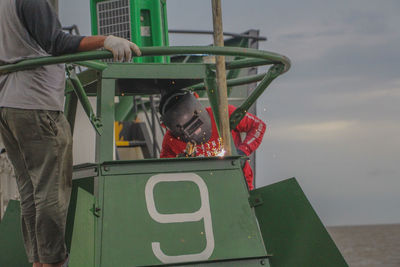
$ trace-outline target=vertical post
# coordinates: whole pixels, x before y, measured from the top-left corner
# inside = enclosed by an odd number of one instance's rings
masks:
[[[110,161],[114,160],[114,131],[115,109],[115,105],[114,101],[115,95],[115,83],[116,83],[114,79],[102,79],[101,84],[98,88],[97,93],[97,117],[101,118],[104,130],[101,136],[98,133],[96,136],[96,162],[101,163],[105,161]]]
[[[96,137],[96,145],[95,160],[102,170],[99,170],[99,174],[94,181],[94,194],[96,201],[95,205],[103,211],[103,206],[106,200],[104,195],[106,178],[103,173],[108,170],[101,164],[106,161],[110,161],[114,160],[114,147],[115,149],[114,134],[115,108],[115,87],[116,81],[113,79],[104,79],[102,78],[100,83],[97,88],[97,117],[101,118],[103,123],[104,131],[101,136],[97,132]],[[101,216],[98,220],[95,220],[95,241],[94,239],[95,266],[101,266],[101,258],[103,223]]]
[[[71,91],[66,94],[65,100],[64,113],[70,125],[72,135],[74,133],[75,121],[77,108],[78,98],[76,95],[77,94],[73,91]]]
[[[218,93],[219,107],[219,113],[220,117],[219,124],[220,133],[225,151],[227,156],[231,155],[231,138],[229,120],[226,77],[225,60],[225,56],[216,56],[216,72]],[[214,35],[214,46],[224,47],[223,32],[222,19],[221,0],[212,0],[213,23]]]

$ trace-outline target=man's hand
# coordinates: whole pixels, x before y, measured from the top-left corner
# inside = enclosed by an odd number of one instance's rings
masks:
[[[126,62],[130,62],[132,57],[132,51],[134,52],[136,56],[140,56],[141,52],[138,46],[128,40],[111,35],[110,35],[105,39],[104,44],[104,48],[111,51],[113,53],[114,57],[114,61],[121,62],[125,61]]]

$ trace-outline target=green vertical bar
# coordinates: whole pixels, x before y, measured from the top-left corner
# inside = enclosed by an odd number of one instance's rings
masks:
[[[97,3],[102,1],[100,0],[91,0],[90,3],[91,22],[91,24],[92,35],[98,35],[98,29],[97,12]]]
[[[162,25],[163,35],[163,45],[165,46],[169,46],[169,41],[168,24],[167,13],[166,0],[160,0],[161,6]],[[168,56],[164,56],[164,59],[166,63],[170,63],[170,57]]]
[[[214,117],[219,134],[220,132],[219,125],[220,115],[219,117],[218,104],[218,96],[217,92],[216,75],[214,71],[212,70],[211,66],[208,65],[206,69],[206,77],[204,80],[204,82],[212,111],[213,111]]]
[[[144,46],[148,47],[150,46],[154,46],[154,34],[151,16],[152,12],[151,10],[146,7],[143,7],[143,4],[140,10],[140,23],[141,41],[141,45]],[[156,62],[157,57],[151,56],[153,57],[144,57],[142,62],[148,63],[149,62]],[[143,35],[147,33],[147,31],[145,32],[146,31],[141,29],[146,29],[144,28],[149,29],[148,34],[150,35]]]
[[[151,0],[143,1],[140,2],[140,11],[139,9],[140,17],[140,21],[139,28],[141,35],[141,46],[164,46],[164,20],[160,0]],[[154,56],[152,57],[144,57],[142,62],[148,62],[165,63],[165,56]],[[142,27],[148,27],[149,31],[149,36],[142,35]]]
[[[162,46],[164,45],[163,40],[163,32],[162,25],[161,10],[160,1],[158,0],[153,0],[153,3],[151,13],[151,24],[152,30],[153,46]],[[154,57],[154,62],[160,63],[164,63],[164,57],[162,56],[156,56],[158,57]]]
[[[95,219],[95,227],[94,234],[95,232],[94,241],[94,257],[95,267],[101,267],[102,257],[102,252],[101,254],[102,249],[103,231],[103,219],[101,215],[100,214],[100,218]],[[98,177],[95,177],[95,200],[94,198],[95,205],[96,206],[92,208],[100,208],[100,212],[102,212],[104,207],[104,205],[105,177],[101,175],[101,170]],[[100,164],[100,168],[102,168],[102,165]]]
[[[131,41],[135,43],[140,47],[142,47],[143,46],[141,38],[140,27],[141,23],[140,18],[140,5],[141,1],[139,0],[131,0],[130,5],[131,11],[130,9],[131,19]],[[143,61],[143,57],[134,57],[134,62],[138,63],[142,63]]]
[[[100,163],[105,161],[109,161],[113,160],[114,140],[113,141],[114,127],[114,122],[115,112],[114,108],[115,86],[115,79],[102,79],[97,94],[97,115],[103,119],[104,131],[102,135],[96,135],[96,162]],[[101,219],[96,221],[95,250],[95,266],[101,266],[101,257],[102,235],[103,225]],[[97,205],[102,211],[104,203],[104,177],[101,175],[96,179],[95,188],[95,194],[97,201]]]
[[[102,79],[101,85],[98,89],[97,98],[97,116],[101,118],[103,124],[104,130],[101,136],[97,135],[96,138],[96,162],[113,161],[113,144],[114,124],[115,112],[114,108],[115,86],[115,79]]]
[[[77,105],[78,99],[74,91],[71,91],[66,94],[65,102],[64,113],[70,125],[71,131],[72,135],[74,131],[75,118],[76,116]]]
[[[162,24],[161,11],[161,7],[160,2],[161,1],[157,0],[153,2],[152,12],[151,16],[153,29],[152,28],[153,33],[154,45],[158,46],[162,46],[163,44]]]

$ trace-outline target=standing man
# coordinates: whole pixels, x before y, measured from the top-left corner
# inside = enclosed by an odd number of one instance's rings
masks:
[[[72,139],[69,125],[62,112],[63,108],[65,76],[64,64],[39,67],[29,70],[0,75],[0,132],[9,157],[14,167],[21,200],[21,218],[25,249],[29,260],[36,267],[61,267],[67,260],[67,254],[64,235],[72,182]],[[27,58],[65,54],[98,49],[103,47],[111,51],[116,61],[131,61],[132,52],[138,56],[142,53],[136,45],[127,40],[112,36],[95,36],[89,37],[73,36],[63,32],[57,16],[47,0],[0,0],[0,65],[11,64]]]
[[[192,93],[183,91],[163,96],[160,102],[160,109],[161,119],[168,130],[165,135],[163,140],[160,158],[183,157],[201,157],[222,156],[223,154],[221,143],[214,117],[210,107],[204,108]],[[255,116],[248,113],[231,132],[235,146],[239,155],[248,156],[256,150],[261,143],[266,129],[265,123]],[[253,182],[254,176],[250,164],[246,161],[242,167],[243,171],[249,190],[254,188]],[[229,116],[233,113],[236,108],[232,105],[228,105]],[[242,141],[241,133],[245,134]]]

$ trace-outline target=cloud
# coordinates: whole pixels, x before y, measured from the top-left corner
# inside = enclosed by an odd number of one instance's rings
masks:
[[[381,84],[370,84],[363,87],[350,86],[344,89],[324,91],[317,95],[314,102],[318,107],[329,108],[334,108],[351,107],[353,110],[359,106],[363,106],[367,109],[364,105],[369,105],[370,109],[379,103],[382,104],[381,111],[386,109],[394,104],[393,108],[397,108],[400,113],[400,106],[395,104],[400,102],[400,80],[392,80]],[[356,78],[359,82],[364,79],[360,77],[361,78]]]
[[[286,125],[273,125],[269,136],[273,139],[288,140],[292,141],[315,142],[324,142],[331,139],[338,138],[339,135],[344,136],[348,134],[348,132],[358,127],[357,122],[351,121],[341,121],[329,121],[313,123]]]

